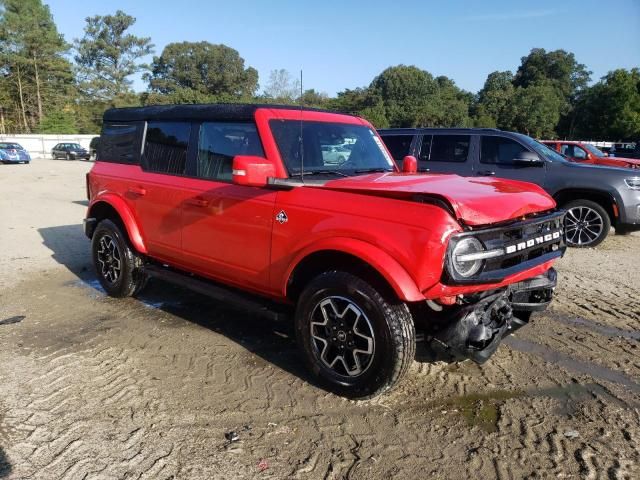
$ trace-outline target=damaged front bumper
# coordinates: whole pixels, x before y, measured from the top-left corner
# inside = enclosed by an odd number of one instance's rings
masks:
[[[477,363],[484,363],[495,351],[503,338],[528,323],[531,312],[545,310],[552,299],[554,289],[557,283],[557,273],[553,268],[541,275],[500,289],[468,296],[463,299],[463,303],[429,312],[426,324],[428,330],[426,338],[431,348],[439,358],[456,361],[468,358]]]

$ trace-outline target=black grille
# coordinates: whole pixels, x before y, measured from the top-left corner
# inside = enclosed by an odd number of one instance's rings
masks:
[[[565,244],[564,223],[564,210],[549,214],[532,216],[497,227],[465,232],[456,236],[457,239],[473,236],[482,242],[487,250],[492,250],[501,248],[506,250],[509,246],[513,251],[492,259],[485,260],[482,269],[473,277],[465,278],[458,277],[451,266],[450,257],[447,262],[449,266],[444,279],[446,283],[460,284],[469,283],[488,283],[501,281],[506,277],[563,255],[566,248]],[[548,240],[544,239],[553,236]]]

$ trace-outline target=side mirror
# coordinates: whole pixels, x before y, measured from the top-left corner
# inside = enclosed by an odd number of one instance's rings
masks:
[[[545,164],[536,153],[528,151],[523,151],[516,156],[512,161],[513,165],[520,167],[541,167]]]
[[[275,169],[272,163],[265,158],[256,156],[252,156],[238,155],[233,158],[232,171],[232,179],[234,184],[239,185],[259,187],[263,187],[267,185],[268,178],[275,176]]]
[[[417,159],[414,157],[416,156],[408,155],[403,158],[402,172],[405,173],[416,173],[417,171]]]

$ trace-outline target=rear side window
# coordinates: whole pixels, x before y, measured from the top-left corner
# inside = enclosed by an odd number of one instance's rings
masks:
[[[201,178],[232,181],[232,164],[234,156],[239,155],[265,156],[255,125],[246,123],[205,122],[200,126],[197,165],[197,176]]]
[[[529,151],[519,143],[509,138],[493,136],[483,136],[481,139],[481,154],[480,163],[493,164],[513,165],[513,159],[519,155],[522,152]]]
[[[398,162],[402,161],[404,157],[410,154],[410,149],[413,137],[413,135],[386,135],[381,137],[382,138],[387,148],[391,154],[394,160]]]
[[[145,170],[153,172],[180,175],[184,175],[186,170],[187,155],[191,124],[187,122],[148,122],[144,150]]]
[[[422,142],[420,154],[420,161],[425,162],[466,162],[468,157],[470,142],[470,135],[424,135]]]
[[[139,153],[140,149],[139,144],[141,125],[137,123],[104,123],[100,139],[97,146],[97,160],[104,162],[135,164],[139,163]],[[62,149],[65,144],[59,144],[55,149]]]

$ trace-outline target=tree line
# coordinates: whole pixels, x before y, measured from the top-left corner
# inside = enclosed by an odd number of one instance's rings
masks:
[[[397,65],[385,69],[366,87],[342,90],[334,98],[313,89],[301,91],[299,80],[284,69],[273,69],[261,90],[257,70],[247,65],[239,52],[229,46],[205,42],[177,42],[168,44],[148,65],[142,60],[156,51],[150,38],[137,36],[131,33],[135,18],[119,10],[113,14],[86,18],[82,36],[69,43],[58,31],[49,7],[40,0],[0,0],[0,133],[98,133],[103,111],[109,107],[186,103],[245,102],[299,104],[361,115],[378,127],[484,127],[514,130],[539,138],[587,138],[616,141],[640,139],[640,69],[616,69],[591,85],[591,72],[570,53],[563,50],[547,51],[537,47],[524,57],[516,71],[497,71],[489,74],[481,90],[475,94],[459,88],[451,78],[432,74],[415,66]],[[147,84],[146,92],[137,93],[132,90],[132,76],[140,73]]]

